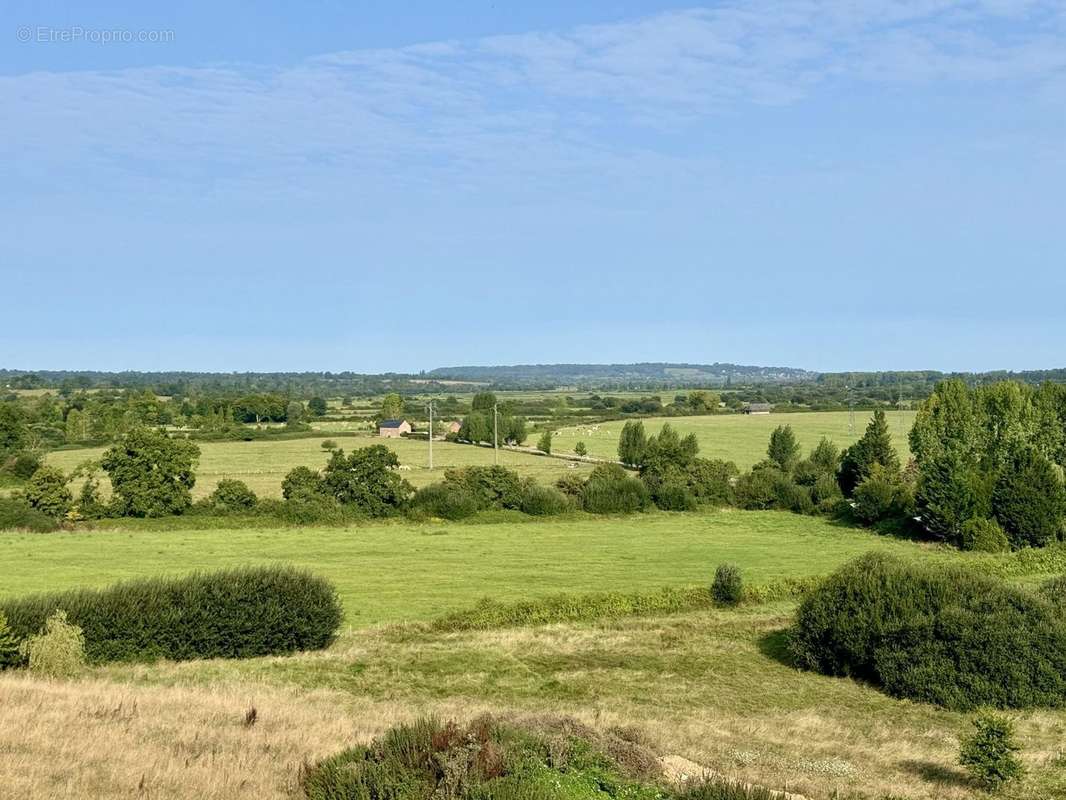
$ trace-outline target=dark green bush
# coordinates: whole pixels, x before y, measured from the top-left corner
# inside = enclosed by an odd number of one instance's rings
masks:
[[[728,506],[734,503],[733,481],[740,474],[736,464],[731,461],[695,457],[687,468],[687,482],[689,491],[699,503],[714,506]]]
[[[234,569],[175,578],[159,577],[120,583],[105,589],[80,589],[11,599],[0,604],[13,633],[22,639],[38,632],[56,609],[66,610],[70,622],[83,629],[87,656],[91,662],[248,657],[324,648],[331,643],[343,615],[333,584],[306,571],[284,566],[267,566]]]
[[[798,485],[786,474],[782,474],[775,477],[774,488],[775,498],[774,507],[791,511],[799,514],[812,515],[817,512],[810,487]]]
[[[321,477],[318,472],[306,466],[298,466],[289,471],[282,482],[282,495],[285,500],[306,498],[311,496],[323,495],[325,491]]]
[[[691,511],[697,509],[699,504],[696,498],[690,491],[687,485],[680,483],[668,482],[659,486],[653,494],[653,501],[658,508],[668,511]]]
[[[600,464],[594,468],[582,489],[582,506],[585,511],[598,514],[627,513],[644,510],[651,504],[651,495],[645,483],[638,478],[632,476],[621,467],[613,464]]]
[[[220,514],[235,513],[249,513],[255,509],[257,502],[256,494],[243,481],[224,478],[219,481],[215,489],[209,497],[209,501],[215,512]]]
[[[973,721],[975,732],[961,740],[959,761],[984,788],[994,791],[1006,783],[1019,778],[1024,774],[1023,766],[1015,754],[1020,748],[1015,741],[1013,725],[1009,719],[996,714],[982,714]]]
[[[409,500],[414,488],[396,472],[399,462],[395,453],[383,445],[373,445],[357,449],[346,456],[342,449],[333,450],[321,477],[323,491],[334,498],[340,505],[369,517],[385,517],[396,513]]]
[[[585,484],[585,478],[580,474],[576,472],[570,472],[564,474],[558,478],[555,484],[556,488],[565,495],[569,497],[580,505],[580,500]]]
[[[1010,543],[1005,533],[996,521],[978,517],[966,521],[962,527],[959,545],[964,550],[995,553],[1010,550]]]
[[[787,479],[787,475],[772,467],[761,467],[744,474],[737,479],[734,490],[737,507],[748,510],[760,510],[771,509],[775,507],[779,498],[778,486],[783,479]]]
[[[35,473],[42,463],[41,458],[35,453],[27,451],[23,451],[12,456],[6,468],[9,473],[20,480],[27,480]]]
[[[1066,624],[1049,603],[1034,595],[996,579],[958,568],[924,566],[882,554],[871,554],[851,562],[827,579],[802,603],[789,638],[797,665],[831,675],[852,676],[877,684],[893,695],[965,710],[980,706],[1007,708],[1066,705]]]
[[[428,516],[451,520],[465,519],[476,514],[479,510],[477,501],[473,495],[462,486],[452,483],[435,483],[422,488],[416,493],[411,502],[412,507]]]
[[[116,516],[156,517],[183,513],[192,503],[190,491],[195,484],[195,466],[201,450],[188,440],[171,438],[161,431],[145,429],[135,429],[126,434],[121,440],[104,453],[100,463],[110,479],[113,491],[111,503]]]
[[[1063,517],[1066,512],[1066,492],[1053,464],[1037,452],[1030,450],[1018,454],[1011,464],[1001,472],[992,492],[992,506],[994,515],[1006,532],[1014,547],[1042,547],[1057,539],[1062,533]]]
[[[571,500],[565,495],[555,489],[530,482],[524,486],[521,504],[521,511],[527,514],[537,516],[546,516],[562,514],[571,510]]]
[[[868,474],[862,478],[853,491],[854,509],[855,516],[861,521],[867,524],[873,524],[882,521],[907,517],[913,514],[913,498],[907,486],[903,483],[900,475],[875,463],[870,466]]]
[[[6,615],[0,610],[0,670],[17,665],[21,660],[19,648],[20,641],[11,630],[7,622]]]
[[[0,497],[0,530],[26,530],[34,532],[49,532],[59,529],[59,523],[55,518],[34,509],[21,497]]]
[[[444,483],[458,487],[474,498],[479,510],[498,509],[519,509],[522,503],[523,491],[522,479],[516,471],[500,466],[468,466],[445,470]]]
[[[34,509],[50,517],[63,518],[71,508],[73,497],[68,485],[68,479],[59,468],[49,465],[42,465],[33,474],[26,485],[24,492],[25,499]]]
[[[1066,575],[1059,575],[1044,582],[1039,589],[1041,595],[1058,610],[1060,614],[1066,614]]]
[[[725,605],[737,605],[743,597],[743,581],[740,568],[734,564],[726,563],[719,565],[716,569],[714,580],[712,584],[712,594],[716,602]]]
[[[261,501],[259,505],[260,510],[267,513],[272,513],[284,522],[295,525],[338,524],[360,518],[357,510],[344,508],[331,496],[320,494],[302,494],[298,493],[276,505]]]

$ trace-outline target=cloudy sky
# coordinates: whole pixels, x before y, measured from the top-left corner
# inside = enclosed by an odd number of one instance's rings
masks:
[[[737,0],[689,6],[652,2],[424,2],[186,3],[157,11],[132,2],[67,3],[15,1],[0,17],[0,367],[23,368],[406,371],[452,364],[666,360],[790,365],[822,370],[913,368],[972,369],[1066,366],[1066,4],[1060,0]]]

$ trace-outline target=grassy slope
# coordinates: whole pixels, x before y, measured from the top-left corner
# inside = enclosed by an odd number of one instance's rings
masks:
[[[705,457],[733,460],[744,470],[764,458],[770,434],[778,425],[791,425],[805,453],[825,435],[841,447],[847,446],[861,435],[872,416],[872,412],[855,412],[854,433],[849,435],[849,412],[818,412],[750,416],[733,414],[695,417],[653,418],[643,420],[646,433],[656,433],[666,421],[684,435],[695,433],[700,445],[700,454]],[[580,426],[558,430],[553,443],[553,451],[570,452],[578,441],[584,441],[590,455],[603,458],[617,458],[617,441],[624,422],[615,421],[592,426]],[[889,412],[889,426],[897,449],[905,460],[908,454],[905,434],[913,423],[914,412],[904,411],[902,433],[898,412]]]
[[[280,487],[285,474],[295,466],[323,466],[329,456],[320,445],[329,436],[325,434],[320,438],[269,441],[197,442],[201,450],[194,496],[201,497],[211,493],[220,478],[229,477],[244,480],[258,495],[280,497]],[[346,437],[337,437],[336,443],[347,451],[375,444],[384,444],[396,452],[401,463],[412,467],[402,475],[417,487],[440,480],[446,468],[473,464],[490,465],[494,462],[491,448],[476,447],[440,441],[434,443],[434,471],[427,468],[428,442],[405,439],[382,439],[375,436]],[[568,466],[571,462],[502,449],[499,454],[499,462],[547,484],[571,470],[587,471],[592,468],[586,465]],[[48,461],[68,472],[87,459],[99,458],[105,448],[90,448],[49,453]]]
[[[507,600],[533,598],[559,592],[628,591],[707,583],[720,561],[740,563],[750,581],[761,582],[777,577],[825,574],[849,558],[876,547],[911,554],[921,546],[788,513],[725,511],[705,514],[654,513],[617,518],[581,517],[540,521],[468,524],[385,522],[342,529],[122,530],[46,534],[0,534],[0,596],[73,586],[99,585],[130,577],[276,560],[307,566],[335,581],[343,596],[348,622],[355,626],[407,619],[422,619],[467,606],[486,594]]]

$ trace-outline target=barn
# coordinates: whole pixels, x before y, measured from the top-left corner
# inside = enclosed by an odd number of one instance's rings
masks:
[[[772,405],[768,403],[748,403],[743,409],[743,413],[751,415],[766,415],[771,413]]]
[[[408,421],[399,419],[382,420],[379,424],[379,436],[386,438],[399,438],[402,434],[412,432],[412,427]]]

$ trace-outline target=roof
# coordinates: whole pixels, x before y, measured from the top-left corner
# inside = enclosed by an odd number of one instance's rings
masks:
[[[379,428],[398,428],[406,422],[406,420],[400,419],[387,419],[389,420],[384,420],[379,423]]]
[[[749,410],[756,411],[761,411],[765,410],[768,411],[772,409],[772,405],[769,403],[750,403],[745,407]]]

